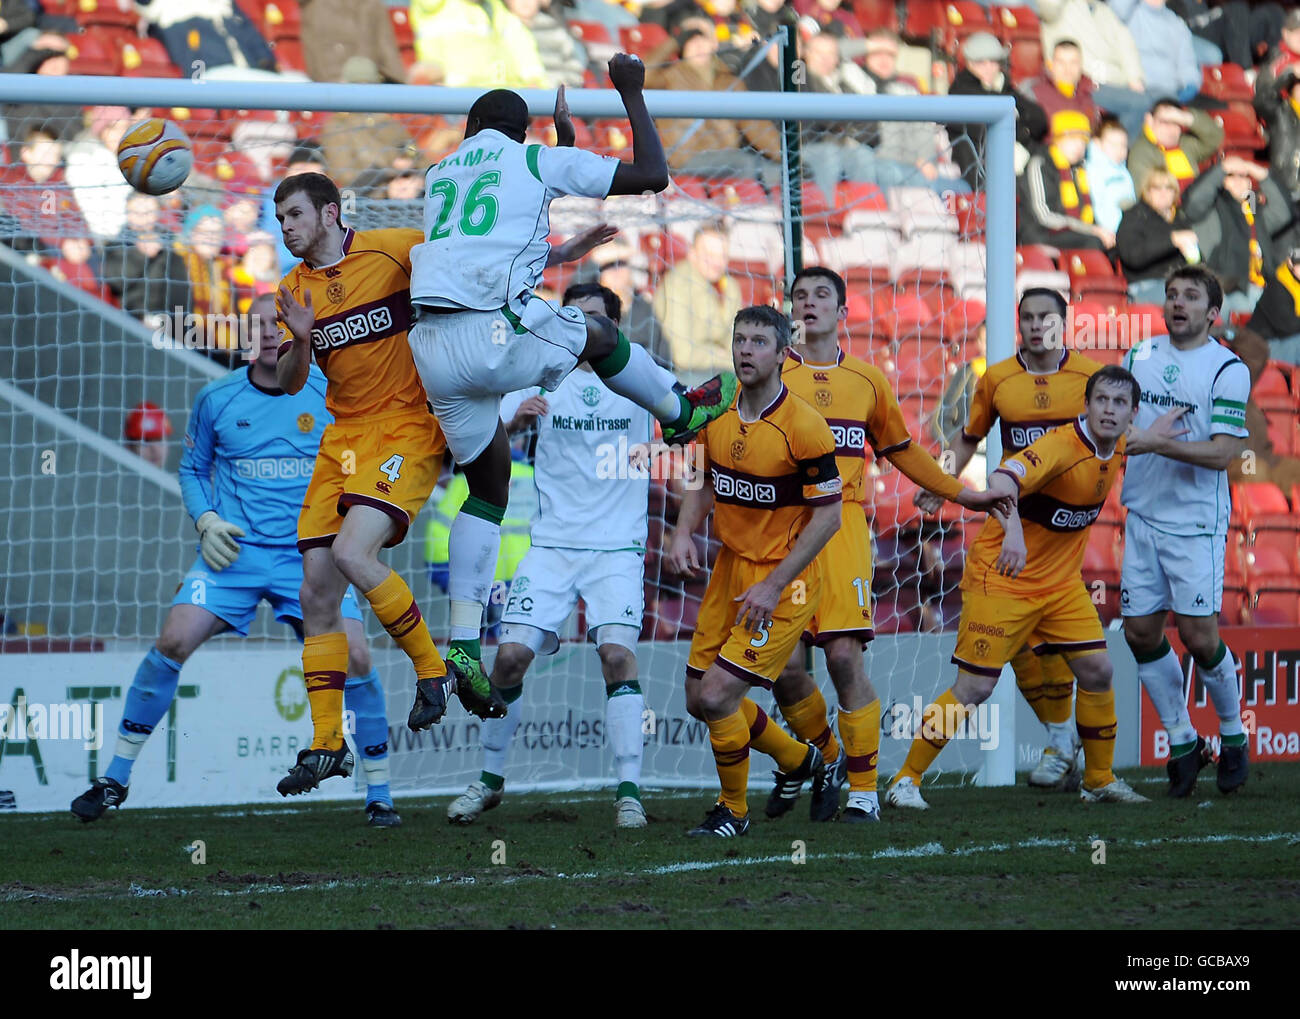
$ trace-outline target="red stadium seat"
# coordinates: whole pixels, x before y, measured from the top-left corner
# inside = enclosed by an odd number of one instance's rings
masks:
[[[1260,626],[1283,625],[1293,626],[1300,622],[1300,587],[1255,588],[1251,589],[1251,612],[1253,625]]]
[[[1249,483],[1232,485],[1232,494],[1234,514],[1240,506],[1241,515],[1249,524],[1261,518],[1276,515],[1286,516],[1291,512],[1286,497],[1276,485],[1269,483]]]
[[[403,7],[388,6],[388,13],[399,49],[414,48],[414,35],[409,16],[409,11]]]
[[[117,0],[78,0],[75,12],[76,21],[81,29],[108,27],[135,29],[141,17],[132,6],[123,11],[118,5]]]
[[[897,6],[894,0],[853,0],[852,7],[855,15],[864,32],[870,32],[880,27],[896,32],[900,29]]]
[[[712,198],[726,209],[730,209],[746,205],[767,205],[768,196],[762,185],[758,181],[739,178],[713,179],[710,184],[710,191]]]
[[[1262,407],[1267,403],[1292,403],[1292,394],[1285,375],[1275,363],[1267,364],[1252,388],[1252,396]],[[1279,397],[1271,401],[1270,397]]]
[[[258,27],[264,37],[273,44],[283,39],[299,40],[301,36],[301,13],[297,0],[271,0],[264,7],[263,21]]]
[[[975,241],[984,237],[986,225],[986,201],[984,192],[973,194],[961,194],[953,192],[947,197],[946,204],[950,212],[956,217],[959,235],[964,241]]]
[[[1016,272],[1023,270],[1041,272],[1056,272],[1059,268],[1050,252],[1054,250],[1041,245],[1026,245],[1016,247]]]
[[[1203,81],[1201,91],[1205,95],[1226,102],[1232,101],[1253,102],[1254,90],[1241,65],[1226,63],[1218,66],[1208,65],[1202,68]]]
[[[1240,625],[1250,625],[1252,619],[1250,609],[1250,595],[1246,588],[1238,586],[1224,586],[1220,614],[1220,621],[1221,625],[1235,626]]]
[[[648,22],[635,26],[622,26],[619,30],[619,44],[624,51],[645,58],[658,46],[668,38],[667,30],[658,25]]]
[[[85,75],[108,76],[120,74],[120,53],[109,47],[99,35],[82,33],[69,36],[67,54],[70,63],[69,73],[73,75]]]
[[[1268,435],[1276,454],[1289,457],[1294,456],[1300,446],[1300,421],[1292,408],[1267,413]]]
[[[609,46],[616,46],[615,40],[611,36],[608,28],[601,22],[585,20],[570,19],[566,22],[571,35],[579,41],[585,44],[603,44]]]
[[[298,38],[294,37],[283,36],[272,44],[272,49],[278,65],[282,70],[293,70],[305,73],[306,69],[302,43]]]
[[[1295,558],[1278,549],[1267,545],[1256,544],[1247,547],[1243,555],[1244,573],[1250,585],[1281,580],[1295,579]]]
[[[1117,275],[1109,260],[1103,252],[1094,250],[1069,250],[1061,252],[1061,266],[1070,276],[1073,299],[1078,300],[1088,295],[1108,303],[1127,303],[1127,287],[1123,278]]]
[[[1224,150],[1245,150],[1252,153],[1264,147],[1266,140],[1261,124],[1253,112],[1248,113],[1240,109],[1230,107],[1223,110],[1212,111],[1211,117],[1223,128],[1225,137],[1222,146]]]
[[[675,175],[671,178],[678,190],[688,197],[700,201],[709,201],[709,186],[707,180],[703,178],[683,175]]]
[[[121,58],[122,75],[130,77],[146,77],[155,78],[182,77],[181,72],[172,62],[163,44],[155,38],[136,36],[121,46]]]

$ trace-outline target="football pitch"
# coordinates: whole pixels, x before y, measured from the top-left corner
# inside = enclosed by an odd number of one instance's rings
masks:
[[[1296,928],[1300,914],[1300,764],[1254,765],[1248,786],[1229,798],[1217,793],[1210,768],[1189,800],[1167,800],[1163,773],[1150,769],[1123,773],[1151,804],[1084,806],[1072,794],[1016,789],[926,786],[929,812],[886,810],[881,825],[810,824],[805,793],[793,814],[773,822],[761,816],[768,776],[755,771],[750,802],[755,822],[744,838],[703,841],[683,836],[711,804],[708,792],[646,791],[651,826],[641,831],[614,831],[610,794],[508,794],[504,802],[471,827],[453,827],[445,821],[446,799],[398,799],[404,826],[386,831],[367,828],[360,806],[297,800],[283,806],[119,811],[87,826],[66,815],[0,815],[0,929],[772,928],[1090,929]]]

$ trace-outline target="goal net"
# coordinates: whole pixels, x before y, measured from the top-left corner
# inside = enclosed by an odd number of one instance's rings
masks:
[[[57,673],[59,697],[71,697],[56,658],[93,673],[110,740],[137,661],[153,640],[196,548],[175,480],[186,421],[199,388],[246,363],[228,319],[274,288],[289,266],[267,198],[286,170],[323,167],[342,188],[344,222],[357,229],[421,225],[423,170],[458,144],[472,91],[280,84],[272,101],[261,86],[240,83],[67,78],[24,83],[23,101],[66,104],[13,139],[0,216],[4,366],[0,373],[1,602],[6,656],[0,701],[32,693]],[[894,387],[913,438],[939,457],[965,411],[962,380],[974,359],[1010,354],[1014,234],[1009,104],[965,99],[653,92],[649,98],[675,172],[664,194],[606,200],[559,199],[550,206],[554,241],[602,221],[618,226],[619,237],[581,262],[547,270],[544,293],[558,300],[571,282],[597,280],[621,295],[624,330],[689,384],[729,367],[730,318],[743,305],[782,304],[795,263],[833,268],[849,285],[843,350],[880,367]],[[868,459],[867,511],[872,524],[874,628],[867,669],[882,698],[882,776],[900,763],[923,705],[948,685],[963,554],[978,522],[948,510],[926,521],[911,503],[914,486],[886,461]],[[132,801],[170,803],[200,794],[228,801],[258,798],[272,787],[218,778],[227,756],[269,778],[284,771],[309,728],[294,636],[263,607],[248,641],[219,636],[198,652],[181,675],[201,704],[170,740],[152,739],[141,760],[168,753],[171,775],[191,744],[212,746],[191,786],[142,764]],[[684,712],[683,672],[705,582],[672,577],[660,557],[689,474],[684,454],[666,451],[653,461],[639,671],[647,701],[645,784],[701,786],[716,782],[706,727]],[[536,661],[527,680],[507,779],[512,787],[575,788],[612,783],[600,669],[580,610],[567,622],[559,654]],[[434,731],[412,735],[403,724],[411,699],[410,665],[367,611],[367,629],[388,695],[394,789],[454,791],[479,774],[479,724],[457,706]],[[125,126],[146,114],[173,118],[193,140],[196,169],[182,189],[156,200],[129,191],[110,153]],[[388,561],[410,584],[438,642],[445,647],[448,612],[432,530],[442,486]],[[613,92],[570,92],[579,146],[630,159],[631,135]],[[863,159],[883,135],[924,139],[925,169]],[[955,741],[940,765],[969,776],[986,760],[988,736]],[[533,141],[554,142],[547,93],[530,93]],[[756,136],[704,160],[690,154],[701,135]],[[80,750],[60,774],[77,782],[96,771]],[[798,123],[802,157],[782,141],[776,117]],[[832,706],[835,698],[819,653],[814,672]],[[718,543],[701,534],[700,547],[711,563]],[[0,81],[0,102],[20,97]],[[978,460],[967,479],[983,484]],[[777,717],[769,694],[757,698]]]

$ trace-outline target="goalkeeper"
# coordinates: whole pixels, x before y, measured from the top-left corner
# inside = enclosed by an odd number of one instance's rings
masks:
[[[127,799],[134,761],[175,698],[183,663],[209,638],[230,630],[246,637],[260,601],[266,598],[279,621],[288,623],[302,637],[299,591],[303,578],[302,558],[297,549],[297,521],[324,428],[332,420],[323,403],[327,379],[313,366],[306,386],[294,396],[282,392],[276,381],[276,350],[279,339],[274,296],[262,295],[250,307],[249,333],[255,344],[255,360],[208,385],[199,393],[184,437],[185,451],[179,471],[184,503],[198,530],[200,554],[180,585],[158,639],[139,666],[126,698],[115,753],[104,775],[70,805],[75,817],[92,822]],[[355,735],[367,781],[366,814],[371,826],[390,827],[400,824],[388,786],[387,731],[384,691],[372,665],[355,593],[349,588],[341,605],[349,651],[344,707],[355,717]],[[351,773],[353,757],[348,753],[345,773]]]

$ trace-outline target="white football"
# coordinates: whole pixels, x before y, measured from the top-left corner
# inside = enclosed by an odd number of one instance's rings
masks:
[[[184,183],[193,167],[193,153],[190,141],[182,129],[170,119],[151,118],[133,125],[123,136],[117,151],[119,169],[127,182],[137,191],[156,196],[174,191]]]

